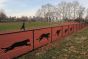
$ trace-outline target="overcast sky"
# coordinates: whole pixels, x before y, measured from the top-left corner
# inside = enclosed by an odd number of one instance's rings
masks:
[[[46,4],[49,3],[53,5],[56,5],[62,1],[70,2],[75,1],[77,1],[82,5],[87,8],[88,6],[88,0],[0,0],[0,9],[4,9],[6,14],[9,16],[34,16],[36,12],[40,7],[41,9],[41,6]]]

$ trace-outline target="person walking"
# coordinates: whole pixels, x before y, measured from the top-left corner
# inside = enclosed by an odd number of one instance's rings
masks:
[[[20,29],[25,31],[25,22],[24,20]]]

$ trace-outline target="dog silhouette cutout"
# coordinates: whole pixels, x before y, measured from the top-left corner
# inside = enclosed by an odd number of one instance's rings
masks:
[[[36,40],[39,40],[39,42],[44,38],[46,38],[48,40],[50,33],[45,33],[47,34],[43,34]]]
[[[72,28],[70,28],[70,31],[72,31]]]
[[[67,33],[68,29],[65,29],[65,33]]]
[[[30,41],[31,40],[27,39],[26,40],[14,43],[10,46],[5,48],[0,48],[2,49],[6,52],[5,53],[11,50],[12,50],[17,47],[22,46],[27,46],[31,45]]]
[[[56,32],[57,36],[59,36],[61,31],[62,30],[57,30]]]

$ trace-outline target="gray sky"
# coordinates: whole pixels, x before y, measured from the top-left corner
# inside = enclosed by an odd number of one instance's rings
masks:
[[[62,1],[70,2],[74,1],[78,1],[80,4],[81,5],[87,8],[88,8],[88,0],[0,0],[0,8],[5,10],[6,14],[9,16],[34,16],[36,12],[39,8],[41,8],[42,5],[49,3],[53,5],[56,5]]]

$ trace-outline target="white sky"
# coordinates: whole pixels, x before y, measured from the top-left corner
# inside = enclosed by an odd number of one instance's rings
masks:
[[[43,5],[49,3],[55,5],[61,2],[62,1],[70,2],[74,1],[78,1],[81,5],[87,8],[88,8],[88,0],[0,0],[0,9],[4,9],[6,14],[9,16],[34,16],[37,10]]]

